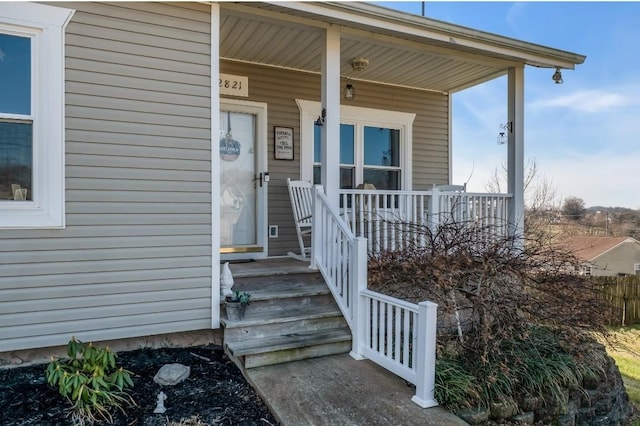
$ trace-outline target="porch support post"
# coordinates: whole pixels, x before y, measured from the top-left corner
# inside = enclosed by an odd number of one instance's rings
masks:
[[[418,304],[418,313],[417,336],[414,341],[416,345],[415,351],[420,355],[417,357],[416,380],[416,394],[412,397],[412,401],[423,408],[435,407],[439,404],[435,399],[435,371],[436,349],[437,309],[437,304],[427,301],[423,301]]]
[[[522,237],[524,233],[524,67],[518,67],[508,69],[508,120],[510,127],[508,134],[508,192],[512,194],[509,207],[509,235]]]
[[[219,49],[220,41],[219,37],[220,17],[220,7],[218,3],[211,3],[211,62],[210,66],[211,72],[210,108],[211,114],[211,218],[212,225],[211,230],[211,240],[212,282],[211,325],[212,329],[220,328],[220,178],[219,150],[220,134],[220,96],[219,87],[217,83],[219,78]]]
[[[322,108],[326,109],[326,118],[321,132],[322,138],[321,160],[322,166],[322,180],[329,203],[336,208],[339,206],[340,172],[339,164],[340,158],[340,39],[340,30],[333,28],[328,28],[325,33],[325,40],[322,58],[322,83],[321,88]]]

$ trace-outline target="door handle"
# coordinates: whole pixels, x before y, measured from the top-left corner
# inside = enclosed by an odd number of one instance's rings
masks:
[[[263,182],[269,182],[270,178],[269,177],[269,172],[263,172],[265,173],[260,172],[253,180],[256,181],[256,179],[259,183],[260,188],[261,187],[263,186]]]

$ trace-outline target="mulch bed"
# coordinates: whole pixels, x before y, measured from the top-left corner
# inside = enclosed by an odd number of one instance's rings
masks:
[[[245,380],[240,371],[227,357],[220,346],[209,345],[195,347],[179,348],[142,349],[118,353],[116,363],[133,373],[134,386],[131,395],[138,406],[126,408],[126,414],[114,413],[114,425],[139,425],[150,426],[174,424],[225,425],[278,425],[276,421],[262,400]],[[72,425],[68,412],[68,405],[58,392],[46,383],[45,374],[46,364],[0,369],[0,425]],[[179,363],[191,367],[190,376],[184,381],[174,386],[161,386],[154,382],[153,378],[163,364]],[[164,414],[153,414],[160,390],[167,395],[165,406],[167,410]]]

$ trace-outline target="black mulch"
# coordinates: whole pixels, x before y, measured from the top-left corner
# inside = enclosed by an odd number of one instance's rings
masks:
[[[114,414],[114,424],[154,426],[189,420],[197,416],[201,424],[214,425],[277,425],[276,421],[261,399],[246,381],[237,367],[226,356],[219,345],[182,348],[143,349],[118,353],[116,363],[133,373],[134,386],[131,395],[138,406],[126,408],[126,414]],[[46,364],[0,369],[0,425],[70,425],[66,401],[46,383],[45,374]],[[185,381],[174,386],[159,386],[152,379],[163,364],[178,363],[191,367],[190,376]],[[167,395],[165,406],[168,410],[163,414],[153,414],[160,390]]]

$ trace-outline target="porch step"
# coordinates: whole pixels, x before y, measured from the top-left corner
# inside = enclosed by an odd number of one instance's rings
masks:
[[[224,347],[231,359],[244,369],[348,352],[351,348],[351,332],[321,275],[316,271],[301,267],[294,263],[292,269],[284,268],[280,262],[276,273],[269,274],[269,261],[257,261],[263,264],[250,264],[252,271],[241,270],[242,264],[233,265],[234,283],[233,289],[251,293],[250,305],[246,309],[243,319],[236,321],[228,320],[224,306],[221,306],[221,322],[224,328]]]
[[[230,354],[236,357],[244,357],[244,368],[250,368],[287,362],[348,352],[351,348],[351,333],[349,327],[343,327],[334,329],[320,330],[315,330],[287,335],[279,335],[270,337],[249,339],[241,341],[230,342],[226,344]]]

